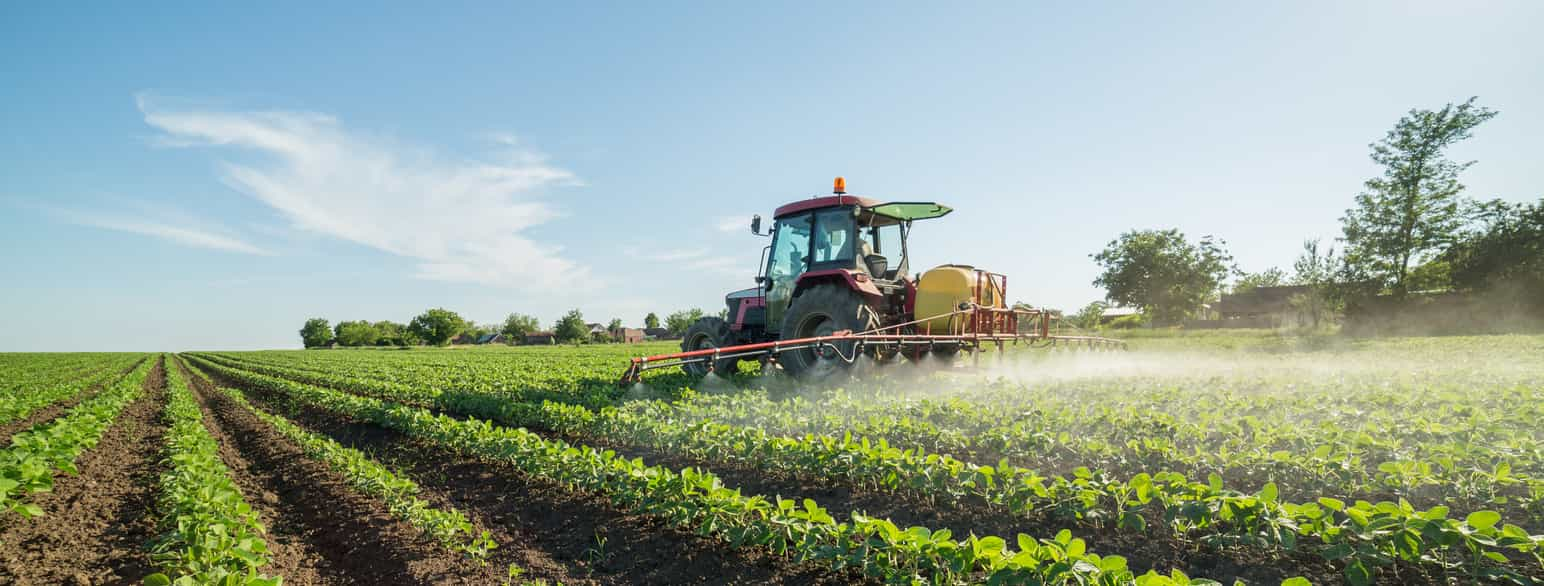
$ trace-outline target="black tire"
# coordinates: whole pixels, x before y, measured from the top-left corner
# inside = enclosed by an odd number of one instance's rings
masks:
[[[681,345],[682,351],[691,351],[710,348],[719,348],[736,344],[737,340],[723,319],[716,317],[703,317],[690,326],[683,337]],[[687,374],[696,377],[708,375],[710,363],[714,372],[723,377],[736,372],[739,358],[724,358],[716,361],[708,360],[683,364],[682,368]]]
[[[862,332],[879,327],[879,318],[857,293],[846,287],[835,284],[821,284],[812,287],[794,299],[783,319],[779,337],[786,340],[827,335],[843,330]],[[802,381],[839,380],[848,375],[853,364],[846,359],[855,358],[855,341],[830,346],[786,351],[781,354],[779,361],[788,373]]]

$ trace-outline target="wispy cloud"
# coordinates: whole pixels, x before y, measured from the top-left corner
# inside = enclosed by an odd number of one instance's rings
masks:
[[[541,288],[591,279],[590,270],[562,257],[559,246],[535,242],[524,231],[560,216],[559,210],[535,197],[543,188],[580,183],[571,172],[551,165],[540,153],[520,145],[513,135],[490,135],[494,147],[486,160],[447,159],[430,150],[347,129],[337,118],[313,112],[251,111],[162,107],[146,94],[135,97],[147,123],[162,132],[155,142],[170,147],[226,147],[267,155],[257,162],[222,161],[220,178],[224,183],[274,209],[298,229],[356,243],[417,261],[418,278],[529,288]]]
[[[119,198],[119,202],[133,211],[85,211],[26,201],[16,202],[26,207],[33,208],[68,223],[152,237],[187,246],[231,252],[259,255],[273,255],[271,251],[247,242],[219,224],[202,220],[173,207]]]

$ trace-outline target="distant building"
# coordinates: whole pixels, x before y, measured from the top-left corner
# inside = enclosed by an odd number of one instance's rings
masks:
[[[480,345],[496,343],[501,343],[505,340],[503,334],[499,333],[490,333],[479,336],[475,342],[476,344]]]
[[[1259,287],[1237,294],[1225,294],[1213,307],[1222,321],[1246,321],[1251,323],[1253,327],[1280,327],[1292,312],[1291,300],[1293,296],[1310,293],[1310,287],[1305,285],[1289,286]]]
[[[527,345],[551,345],[556,343],[556,334],[549,331],[528,333],[524,338],[523,343]]]
[[[620,328],[612,333],[614,340],[621,343],[633,343],[642,342],[645,338],[645,334],[644,330],[631,328]]]
[[[461,333],[451,339],[451,344],[462,345],[467,345],[476,343],[477,337],[474,336],[468,333]]]

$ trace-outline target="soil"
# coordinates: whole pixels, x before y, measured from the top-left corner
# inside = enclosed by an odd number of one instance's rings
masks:
[[[446,548],[403,521],[395,519],[381,501],[358,492],[321,463],[306,457],[299,447],[243,407],[219,393],[201,388],[195,392],[205,412],[205,422],[222,446],[221,457],[232,470],[232,476],[268,528],[273,562],[262,569],[266,574],[283,576],[287,583],[306,584],[497,584],[507,577],[507,565],[497,565],[498,558],[484,565]]]
[[[417,481],[430,501],[453,505],[484,527],[501,527],[514,540],[506,546],[539,551],[547,560],[575,569],[571,573],[600,584],[841,584],[864,583],[863,577],[852,573],[835,573],[815,564],[801,564],[759,548],[733,548],[723,542],[683,531],[654,517],[621,511],[601,496],[528,476],[511,468],[458,456],[380,426],[312,409],[286,410],[265,393],[244,389],[249,399],[264,409],[284,415],[301,426],[370,453]],[[243,388],[233,381],[221,380],[223,387]]]
[[[93,396],[102,389],[105,383],[99,383],[69,398],[35,410],[23,418],[4,424],[0,426],[0,446],[8,446],[13,435],[55,418],[72,408],[84,400]],[[142,361],[138,361],[118,374],[120,378],[139,366]]]
[[[160,417],[164,403],[164,363],[158,362],[145,380],[143,396],[122,411],[95,447],[84,452],[76,462],[80,474],[56,476],[53,491],[35,495],[32,502],[45,510],[45,517],[30,519],[8,514],[0,531],[0,584],[68,584],[75,585],[136,583],[153,571],[145,547],[155,532],[152,509],[156,493],[159,450],[162,446],[163,430]]]

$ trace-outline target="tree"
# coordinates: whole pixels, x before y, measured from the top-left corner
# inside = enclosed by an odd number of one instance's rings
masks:
[[[1532,285],[1529,289],[1536,292],[1544,288],[1544,197],[1535,203],[1510,204],[1497,200],[1476,205],[1473,213],[1478,226],[1463,236],[1441,256],[1450,265],[1452,285],[1464,290],[1481,290],[1503,284]]]
[[[456,313],[442,308],[436,308],[428,310],[412,319],[407,328],[410,333],[429,344],[442,346],[448,344],[452,338],[466,329],[466,321]]]
[[[652,329],[660,328],[660,321],[658,317],[654,312],[648,313],[644,319],[645,328]]]
[[[623,328],[623,322],[618,318],[612,318],[608,324],[607,331],[614,335],[620,332]]]
[[[307,320],[299,331],[304,347],[309,348],[325,347],[333,341],[334,335],[327,319],[319,318],[312,318]]]
[[[335,329],[335,334],[338,344],[345,346],[354,347],[374,345],[380,336],[375,327],[367,321],[344,321],[338,323]]]
[[[666,326],[672,335],[684,335],[687,329],[700,318],[704,316],[703,310],[696,308],[685,310],[675,312],[667,316],[666,321]]]
[[[1243,273],[1232,288],[1232,294],[1239,294],[1246,293],[1258,287],[1275,287],[1284,285],[1287,280],[1287,276],[1280,268],[1272,267],[1264,271],[1256,273]]]
[[[1222,243],[1209,236],[1203,237],[1198,244],[1191,244],[1178,229],[1125,232],[1092,257],[1104,270],[1092,283],[1107,290],[1106,299],[1117,304],[1139,307],[1158,324],[1174,324],[1191,315],[1217,292],[1220,284],[1232,270],[1232,257],[1227,254]]]
[[[1295,284],[1307,286],[1309,291],[1289,297],[1288,302],[1302,320],[1315,329],[1331,320],[1334,312],[1339,309],[1340,291],[1336,280],[1339,275],[1339,264],[1334,247],[1330,247],[1321,254],[1319,239],[1304,240],[1302,251],[1294,263],[1294,274],[1292,279]]]
[[[1070,318],[1070,322],[1075,326],[1079,328],[1091,330],[1099,326],[1104,311],[1108,308],[1108,304],[1100,301],[1095,301],[1086,305]]]
[[[1411,263],[1420,261],[1452,242],[1462,224],[1459,195],[1464,188],[1457,176],[1475,162],[1452,162],[1443,155],[1446,148],[1470,137],[1474,128],[1496,115],[1494,110],[1475,105],[1475,97],[1461,104],[1448,104],[1440,110],[1410,110],[1380,142],[1371,144],[1371,160],[1383,167],[1383,175],[1365,181],[1366,190],[1356,196],[1356,207],[1347,210],[1342,222],[1346,261],[1387,289],[1397,298],[1403,298],[1408,292]]]
[[[372,327],[377,331],[377,345],[386,346],[394,345],[399,346],[408,345],[405,335],[406,326],[399,323],[386,320],[373,322]]]
[[[559,343],[577,343],[585,341],[588,337],[589,330],[579,309],[574,309],[569,312],[559,319],[554,328],[555,337]]]
[[[524,340],[525,336],[540,329],[539,321],[535,317],[511,312],[506,318],[500,331],[506,338],[507,343],[514,344]]]

